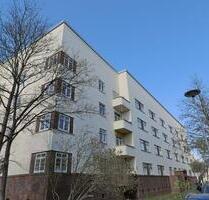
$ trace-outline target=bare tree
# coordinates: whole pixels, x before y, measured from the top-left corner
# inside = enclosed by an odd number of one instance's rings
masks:
[[[4,200],[10,153],[11,146],[16,137],[21,133],[31,130],[36,119],[40,119],[46,113],[51,112],[57,109],[65,109],[67,113],[71,113],[75,115],[79,115],[87,113],[94,113],[95,109],[89,102],[84,102],[84,98],[81,98],[85,88],[93,86],[94,77],[90,75],[91,71],[88,62],[74,55],[70,58],[66,53],[64,47],[53,47],[56,40],[50,33],[46,35],[48,27],[42,16],[40,16],[39,11],[32,1],[14,1],[6,16],[0,19],[0,152],[2,156],[2,182],[0,188],[0,200]],[[71,90],[71,95],[67,98],[61,95],[61,83],[65,83]]]
[[[67,141],[58,141],[62,143],[63,151],[69,151],[73,153],[72,158],[72,173],[70,179],[70,185],[66,192],[68,193],[68,200],[85,200],[91,198],[96,199],[96,195],[104,195],[103,199],[111,199],[120,200],[124,198],[124,195],[134,195],[136,191],[137,181],[137,177],[132,168],[128,159],[119,156],[119,152],[117,152],[113,149],[108,149],[95,138],[92,133],[81,130],[80,135],[76,136],[74,140],[71,144]],[[53,174],[50,178],[52,187],[52,191],[54,200],[58,200],[61,199],[58,191],[56,191],[57,184],[55,183],[59,182],[59,175]]]
[[[190,148],[195,150],[205,159],[209,152],[208,150],[209,124],[209,96],[208,89],[204,87],[202,83],[199,79],[195,78],[192,84],[192,88],[200,90],[201,92],[199,95],[193,98],[188,98],[183,101],[182,108],[182,119],[183,119],[188,130],[189,138],[188,143],[189,141]]]
[[[203,161],[195,160],[191,163],[190,164],[191,168],[194,173],[196,173],[199,177],[204,176],[204,175],[206,172],[207,168],[204,162]]]

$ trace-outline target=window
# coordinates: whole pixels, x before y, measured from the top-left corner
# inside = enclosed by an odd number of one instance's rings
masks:
[[[178,159],[178,153],[174,153],[175,159],[178,163],[179,160]]]
[[[146,175],[151,175],[152,173],[152,164],[148,163],[143,163],[143,174]]]
[[[156,154],[158,156],[162,156],[161,153],[161,147],[157,145],[153,145],[155,146]]]
[[[44,115],[40,118],[39,130],[41,131],[46,130],[48,130],[50,128],[51,118],[51,113],[49,113]]]
[[[61,173],[65,173],[67,172],[68,164],[68,154],[66,153],[62,153],[56,152],[55,159],[55,167],[54,171],[57,172]]]
[[[114,112],[114,117],[115,121],[121,120],[122,118],[120,113],[116,112]]]
[[[158,170],[158,174],[161,176],[163,176],[164,172],[164,166],[160,165],[157,165]]]
[[[173,138],[172,141],[173,147],[176,147],[176,142]]]
[[[148,142],[144,140],[140,139],[140,142],[141,150],[145,152],[149,152],[149,142]]]
[[[72,72],[76,72],[76,65],[77,65],[75,60],[73,59],[64,52],[63,51],[59,51],[48,58],[47,57],[46,64],[45,68],[47,69],[51,68],[51,66],[59,64],[61,64],[65,67],[69,68],[70,69],[74,71]]]
[[[164,142],[168,143],[168,136],[164,133],[162,134],[164,138]]]
[[[61,90],[61,94],[65,96],[66,97],[68,97],[72,100],[74,100],[74,97],[75,87],[71,85],[64,81],[62,83]]]
[[[169,125],[169,127],[168,125],[170,133],[173,133],[173,127]]]
[[[117,146],[124,145],[125,141],[124,143],[124,138],[120,137],[121,136],[116,136],[116,144]]]
[[[153,111],[149,110],[149,115],[151,119],[156,120],[155,117],[155,113]]]
[[[182,162],[183,163],[185,163],[185,159],[183,155],[181,156]]]
[[[137,109],[143,112],[144,106],[141,102],[136,99],[135,100],[135,105]]]
[[[165,128],[165,121],[164,120],[160,118],[160,120],[161,126]]]
[[[169,167],[169,174],[172,175],[173,174],[172,169],[172,167]]]
[[[139,127],[140,129],[145,131],[146,123],[146,122],[139,118],[137,118],[138,125],[138,129]]]
[[[189,165],[189,160],[190,159],[186,158],[186,161]]]
[[[168,160],[169,159],[171,159],[171,153],[170,155],[171,151],[170,150],[166,150]]]
[[[105,105],[101,103],[99,103],[99,113],[101,116],[105,116],[106,112],[105,109]]]
[[[102,80],[98,80],[98,88],[100,92],[104,93],[105,84],[104,83]]]
[[[174,175],[177,170],[176,166],[174,169]]]
[[[58,129],[63,131],[68,132],[70,131],[70,117],[66,115],[60,114],[59,114]]]
[[[107,133],[105,132],[108,132],[104,129],[100,128],[99,132],[100,142],[104,144],[107,144]]]
[[[175,135],[177,139],[179,136],[179,134],[177,130],[175,130]]]
[[[44,84],[43,88],[44,86],[44,94],[49,95],[53,95],[55,91],[55,88],[54,83],[49,83],[51,82]]]
[[[158,129],[154,127],[151,127],[153,134],[153,136],[157,137],[158,138],[159,138],[158,133]]]
[[[35,173],[43,173],[45,170],[46,157],[46,153],[37,153],[35,156],[34,172]]]

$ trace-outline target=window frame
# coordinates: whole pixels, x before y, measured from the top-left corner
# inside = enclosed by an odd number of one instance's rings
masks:
[[[44,173],[46,168],[46,164],[47,154],[46,152],[39,152],[41,153],[36,153],[35,156],[34,160],[33,173]],[[41,155],[44,155],[44,158],[40,158],[39,161],[39,165],[38,163],[39,168],[40,169],[36,170],[36,165],[38,161],[37,162],[38,158],[37,157]],[[43,170],[40,170],[41,166],[41,163],[43,159],[44,161],[44,166],[43,164],[44,168]]]
[[[101,93],[105,93],[105,85],[104,80],[103,82],[100,78],[98,81],[98,89]]]
[[[146,131],[146,129],[145,129],[147,125],[147,122],[138,117],[137,120],[138,128],[144,131]]]
[[[165,126],[165,122],[161,117],[160,120],[161,127],[166,128]]]
[[[153,135],[153,136],[159,139],[160,138],[158,134],[159,132],[159,130],[153,126],[151,127]]]
[[[157,165],[158,171],[158,175],[163,176],[164,176],[164,166],[162,165]]]
[[[106,145],[107,143],[107,130],[103,129],[104,128],[100,128],[99,131],[99,139],[100,143],[101,143]]]
[[[68,171],[68,167],[69,157],[68,153],[60,152],[56,152],[55,155],[54,168],[54,172],[59,173],[67,173]],[[60,170],[57,170],[56,167],[58,156],[56,155],[61,154],[60,163]],[[66,169],[64,170],[62,169],[63,165],[63,155],[67,156],[66,157],[65,159],[67,160],[65,160],[66,164],[65,162],[66,166]]]
[[[152,120],[156,121],[156,115],[153,111],[149,109],[149,116]]]
[[[40,117],[39,126],[38,130],[41,131],[45,131],[50,129],[51,123],[51,116],[52,118],[51,113],[47,113],[45,114]],[[42,127],[42,125],[45,127],[46,126],[46,122],[43,121],[46,120],[47,120],[48,127],[45,128],[40,128]],[[49,118],[47,119],[43,119],[43,117],[46,118],[44,117],[49,116]]]
[[[139,110],[144,113],[144,104],[139,101],[139,100],[135,98],[135,106],[137,110]]]
[[[148,141],[141,139],[140,140],[140,147],[141,151],[145,152],[150,153],[149,149],[150,147],[150,143]]]
[[[152,164],[151,163],[147,163],[143,162],[142,165],[143,170],[143,174],[148,176],[152,175]],[[145,172],[146,170],[146,174]]]
[[[104,104],[100,102],[99,103],[99,112],[100,116],[105,117],[106,115],[106,108],[105,104]]]
[[[61,95],[63,95],[65,97],[72,99],[73,88],[74,87],[65,81],[62,81],[61,88]]]
[[[162,147],[158,146],[159,145],[154,145],[155,147],[156,152],[156,156],[158,156],[163,157],[162,152]]]
[[[70,132],[70,123],[71,117],[67,115],[60,113],[59,114],[58,119],[58,123],[57,128],[60,132],[61,131],[68,133]],[[66,130],[60,127],[60,118],[63,117],[64,117],[63,123],[63,127],[67,126],[66,125],[65,122],[66,124],[66,120],[64,119],[68,118],[68,129]]]

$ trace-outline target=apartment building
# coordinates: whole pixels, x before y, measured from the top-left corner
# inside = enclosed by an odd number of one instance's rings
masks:
[[[73,62],[72,58],[75,53],[79,53],[79,57],[87,60],[91,65],[94,74],[97,78],[97,86],[86,91],[86,96],[94,106],[98,108],[99,115],[94,115],[83,119],[65,114],[65,110],[57,111],[47,114],[37,121],[33,126],[33,134],[20,134],[16,139],[12,147],[11,154],[11,161],[9,167],[9,175],[32,174],[41,174],[45,173],[49,170],[60,173],[69,173],[71,170],[71,158],[73,155],[73,150],[64,148],[62,141],[72,141],[75,136],[79,134],[82,127],[88,127],[91,133],[107,148],[115,148],[119,155],[129,160],[134,169],[140,175],[173,175],[176,170],[186,170],[189,175],[193,175],[189,166],[192,156],[187,152],[186,139],[186,131],[179,121],[173,117],[171,113],[154,97],[126,70],[118,72],[100,55],[88,44],[65,22],[62,22],[49,32],[56,39],[54,45],[58,47],[62,47],[62,51],[49,56],[49,58],[57,59],[56,63],[65,65],[67,63]],[[73,99],[76,92],[73,88],[69,88],[65,82],[59,81],[55,87],[48,89]],[[60,57],[66,58],[66,62],[61,61]],[[41,85],[47,84],[47,81]]]

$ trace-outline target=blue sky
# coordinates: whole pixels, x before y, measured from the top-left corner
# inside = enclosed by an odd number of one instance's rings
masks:
[[[113,0],[37,0],[41,9],[42,15],[46,17],[52,26],[62,20],[68,21],[71,26],[108,61],[118,70],[126,69],[136,77],[165,107],[178,118],[180,113],[178,106],[183,96],[184,91],[189,88],[192,77],[198,76],[208,85],[209,73],[209,0]],[[0,0],[0,8],[4,8],[8,7],[10,0]]]

